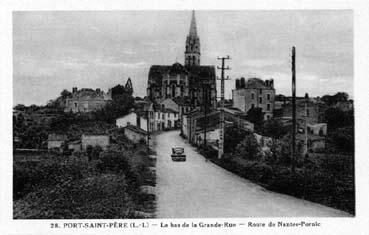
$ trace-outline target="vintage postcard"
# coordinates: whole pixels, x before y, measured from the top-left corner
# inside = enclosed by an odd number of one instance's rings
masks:
[[[64,4],[51,5],[42,2],[31,7],[4,3],[2,30],[6,40],[1,57],[5,86],[11,89],[4,93],[2,125],[4,125],[1,188],[4,193],[1,234],[171,234],[175,233],[216,234],[348,234],[368,234],[368,203],[362,199],[368,194],[368,176],[363,174],[368,163],[362,143],[369,142],[364,127],[366,120],[365,83],[360,69],[364,68],[356,43],[364,40],[363,15],[368,14],[358,1],[345,5],[342,0],[331,4],[291,8],[286,1],[281,1],[284,7],[261,7],[238,2],[240,8],[228,8],[225,2],[212,8],[201,5],[176,6],[157,8],[143,2],[140,6],[108,5],[79,5],[74,7]]]

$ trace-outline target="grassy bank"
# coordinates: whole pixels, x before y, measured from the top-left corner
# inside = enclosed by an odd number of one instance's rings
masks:
[[[314,155],[307,161],[299,163],[294,174],[290,170],[289,165],[279,163],[260,159],[256,160],[248,160],[239,156],[227,155],[221,160],[217,159],[217,152],[213,150],[200,151],[216,164],[240,176],[258,184],[269,190],[290,195],[345,211],[351,214],[355,215],[355,196],[354,179],[352,165],[352,156],[348,155],[332,155],[328,154]]]

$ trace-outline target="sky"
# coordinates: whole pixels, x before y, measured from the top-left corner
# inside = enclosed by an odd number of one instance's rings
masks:
[[[170,65],[176,62],[183,63],[186,37],[189,31],[191,11],[28,11],[26,12],[13,12],[13,104],[46,104],[49,100],[57,97],[64,88],[71,91],[74,86],[80,88],[100,88],[106,91],[117,84],[125,84],[129,76],[132,80],[135,96],[145,96],[150,65]],[[230,98],[237,78],[258,77],[264,79],[273,78],[277,94],[291,95],[291,47],[296,46],[296,65],[297,95],[321,96],[327,94],[334,94],[339,91],[346,92],[353,98],[353,13],[349,10],[320,10],[300,11],[296,10],[274,11],[206,11],[198,10],[196,14],[197,28],[201,46],[201,64],[219,66],[220,62],[216,57],[229,55],[232,59],[225,62],[232,69],[225,72],[232,79],[225,82],[225,97]],[[219,69],[216,76],[220,76]]]

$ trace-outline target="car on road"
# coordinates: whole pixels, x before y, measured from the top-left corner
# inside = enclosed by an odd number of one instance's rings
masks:
[[[172,153],[171,155],[172,161],[186,161],[186,155],[184,153],[184,148],[180,147],[175,147],[177,148],[172,148]]]

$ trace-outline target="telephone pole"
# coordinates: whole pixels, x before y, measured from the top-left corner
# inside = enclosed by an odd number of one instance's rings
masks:
[[[208,99],[209,86],[208,88],[209,84],[205,81],[202,81],[202,85],[203,99],[202,104],[203,102],[204,120],[204,136],[203,147],[206,148],[207,142],[207,137],[206,139],[208,121],[207,114],[209,103],[208,105],[209,97]]]
[[[225,67],[225,60],[229,60],[230,58],[229,56],[225,57],[218,57],[217,59],[222,61],[222,65],[221,67],[217,66],[218,67],[216,68],[221,70],[221,76],[220,81],[221,79],[221,93],[220,112],[220,137],[218,155],[218,159],[220,159],[223,157],[224,151],[224,135],[225,129],[224,110],[224,81],[229,79],[228,75],[227,78],[224,78],[224,70],[230,70],[229,66]]]
[[[292,126],[292,142],[291,161],[291,170],[293,174],[295,171],[295,160],[296,151],[295,153],[296,143],[296,139],[295,141],[296,135],[296,80],[295,61],[295,48],[293,45],[292,50]]]

